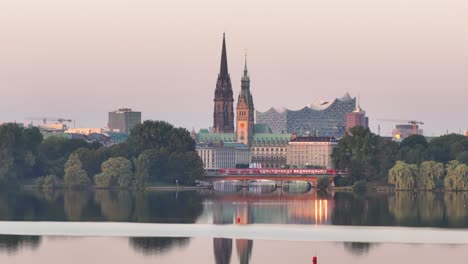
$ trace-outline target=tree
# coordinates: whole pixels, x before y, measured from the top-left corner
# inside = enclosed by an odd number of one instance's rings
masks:
[[[455,160],[454,161],[450,161],[448,165],[446,167],[447,174],[444,181],[445,189],[448,190],[459,191],[468,189],[468,166],[459,162]]]
[[[417,177],[416,178],[417,184],[418,189],[425,190],[431,190],[436,187],[435,186],[436,181],[442,178],[444,175],[445,169],[444,171],[444,166],[442,163],[433,161],[425,161],[423,162],[422,162],[419,168],[419,172]]]
[[[464,163],[464,164],[468,165],[468,151],[464,151],[460,153],[459,153],[456,158],[460,163]]]
[[[133,177],[132,166],[131,162],[127,159],[123,157],[119,157],[115,158],[111,158],[104,162],[101,167],[102,173],[95,176],[95,183],[100,187],[111,187],[116,185],[122,188],[128,188],[133,186]]]
[[[55,175],[59,178],[63,178],[64,174],[64,165],[71,153],[80,148],[95,149],[97,146],[88,143],[82,140],[78,139],[69,139],[55,136],[51,136],[43,141],[39,146],[38,149],[41,161],[42,161],[44,169],[43,173],[46,174]]]
[[[34,176],[37,165],[38,146],[42,140],[42,136],[37,128],[29,128],[25,129],[16,124],[3,124],[0,128],[0,183],[14,182],[19,179],[26,177]]]
[[[317,184],[317,188],[321,190],[324,190],[328,188],[330,184],[330,179],[329,181],[328,177],[322,177],[318,179]]]
[[[386,177],[389,169],[393,166],[396,160],[396,156],[398,151],[398,144],[394,142],[385,140],[377,135],[371,133],[369,129],[361,127],[355,127],[350,130],[350,134],[345,135],[339,142],[337,146],[333,151],[332,155],[332,159],[334,167],[341,170],[348,170],[355,180]]]
[[[429,143],[429,150],[431,159],[445,164],[452,160],[456,159],[456,156],[460,153],[464,151],[468,151],[468,139],[461,135],[454,134],[445,135],[434,139]]]
[[[150,121],[148,120],[134,127],[131,131],[128,141],[129,146],[131,146],[135,155],[138,155],[145,150],[152,149],[159,149],[163,148],[170,152],[183,152],[195,150],[195,141],[190,137],[190,133],[184,128],[176,128],[167,122],[161,121]]]
[[[417,176],[418,169],[417,165],[412,164],[408,164],[402,161],[397,161],[396,165],[389,171],[388,182],[390,184],[394,184],[397,190],[410,190],[414,189],[415,185],[415,179]]]
[[[139,155],[137,159],[135,161],[135,184],[137,188],[143,188],[146,184],[150,176],[150,172],[152,160],[150,159],[149,155],[144,152],[143,153]]]
[[[65,186],[66,186],[70,188],[82,188],[90,185],[90,181],[87,174],[85,170],[82,169],[82,164],[77,154],[71,154],[64,166],[65,168],[64,182]]]

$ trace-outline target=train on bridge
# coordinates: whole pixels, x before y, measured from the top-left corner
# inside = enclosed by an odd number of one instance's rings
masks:
[[[221,168],[217,169],[210,169],[206,170],[207,176],[225,176],[244,175],[242,176],[251,175],[279,175],[283,176],[290,175],[292,176],[297,175],[342,175],[347,174],[340,171],[333,169],[268,169],[250,168],[248,169]]]

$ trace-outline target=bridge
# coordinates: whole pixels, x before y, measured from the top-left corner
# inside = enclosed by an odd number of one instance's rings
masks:
[[[285,181],[300,181],[309,182],[315,189],[320,178],[327,178],[331,181],[333,181],[334,175],[211,175],[204,178],[204,179],[212,182],[217,181],[224,180],[241,181],[243,186],[247,186],[249,181],[260,180],[269,180],[275,182],[278,187],[282,187]]]

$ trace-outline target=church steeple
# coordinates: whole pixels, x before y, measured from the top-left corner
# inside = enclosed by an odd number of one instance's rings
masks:
[[[223,33],[222,53],[221,58],[220,70],[219,74],[219,78],[224,79],[230,78],[229,77],[227,62],[227,57],[226,46],[225,37],[225,33]]]
[[[236,134],[237,142],[246,144],[247,145],[251,145],[253,139],[254,125],[254,107],[253,100],[252,96],[250,92],[250,79],[247,67],[247,52],[245,55],[245,62],[243,75],[241,78],[241,90],[238,97],[237,108],[237,117]]]
[[[234,133],[234,119],[233,102],[234,102],[231,82],[228,70],[227,61],[227,55],[226,46],[225,35],[223,32],[223,38],[221,59],[220,72],[219,72],[216,86],[214,102],[214,116],[213,133]]]

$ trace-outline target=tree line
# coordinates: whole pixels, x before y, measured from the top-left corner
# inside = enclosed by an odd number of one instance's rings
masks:
[[[341,179],[342,185],[348,185],[361,180],[387,182],[395,185],[395,189],[422,189],[426,190],[444,186],[451,190],[463,190],[468,189],[468,176],[466,172],[468,161],[468,137],[455,134],[446,135],[434,138],[428,142],[424,136],[418,135],[409,136],[400,143],[372,134],[368,128],[356,127],[351,129],[349,134],[345,135],[339,142],[332,154],[332,160],[335,168],[349,172],[351,177],[347,179]]]
[[[45,140],[37,128],[23,128],[15,124],[7,124],[0,126],[0,186],[16,183],[23,180],[37,180],[37,185],[43,188],[54,188],[59,183],[63,183],[66,187],[79,188],[88,186],[94,183],[98,187],[106,187],[141,188],[155,182],[172,182],[176,180],[181,184],[191,184],[195,179],[203,174],[203,164],[195,150],[195,143],[186,129],[176,127],[164,121],[146,121],[133,128],[127,142],[117,144],[110,147],[104,147],[97,143],[88,143],[82,140],[64,138],[52,136]]]

